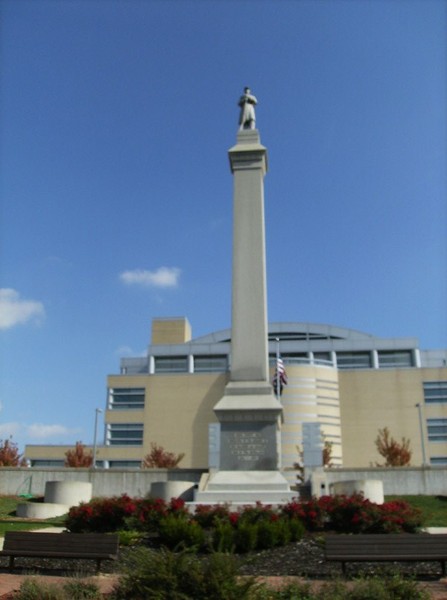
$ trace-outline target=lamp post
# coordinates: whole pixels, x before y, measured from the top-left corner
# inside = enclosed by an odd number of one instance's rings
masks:
[[[427,462],[426,463],[426,458],[425,441],[423,424],[422,407],[420,403],[418,403],[415,405],[418,409],[419,421],[420,432],[421,444],[423,466],[426,466]]]
[[[93,468],[96,468],[96,464],[97,444],[97,432],[98,418],[98,414],[103,412],[102,409],[96,408],[95,411],[95,420],[94,433],[93,454],[93,465],[92,463]]]

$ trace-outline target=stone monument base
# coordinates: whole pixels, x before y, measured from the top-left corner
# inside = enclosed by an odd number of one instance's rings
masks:
[[[279,504],[287,502],[297,495],[296,492],[292,492],[286,479],[279,471],[218,471],[203,475],[195,495],[194,502],[200,504],[238,503],[251,504],[258,502],[265,504]]]

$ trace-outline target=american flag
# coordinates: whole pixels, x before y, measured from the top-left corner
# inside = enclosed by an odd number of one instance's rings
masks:
[[[287,383],[287,376],[283,361],[279,355],[276,361],[276,366],[274,375],[273,380],[273,385],[275,393],[281,395],[284,387]]]

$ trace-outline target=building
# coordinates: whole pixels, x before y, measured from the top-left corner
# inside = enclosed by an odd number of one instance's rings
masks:
[[[332,463],[336,466],[359,468],[373,465],[381,459],[374,445],[379,430],[388,427],[394,439],[408,438],[413,455],[412,465],[447,465],[447,350],[420,350],[416,338],[383,338],[336,326],[307,323],[270,323],[269,328],[269,352],[273,377],[277,343],[286,368],[288,380],[281,397],[283,408],[282,441],[282,468],[288,470],[299,458],[297,447],[303,449],[303,424],[318,424],[323,440],[332,443]],[[98,446],[98,465],[111,468],[138,468],[153,442],[174,453],[186,453],[180,466],[205,469],[216,464],[216,428],[218,421],[213,409],[223,392],[228,379],[231,360],[231,329],[192,339],[190,326],[186,318],[153,319],[151,344],[145,357],[121,359],[120,372],[107,378],[107,402],[104,413],[105,443]],[[24,453],[33,466],[57,466],[62,464],[67,446],[29,446]]]

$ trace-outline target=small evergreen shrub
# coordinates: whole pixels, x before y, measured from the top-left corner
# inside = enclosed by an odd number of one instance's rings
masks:
[[[215,526],[212,531],[211,544],[213,550],[220,553],[231,553],[235,551],[235,528],[227,521],[216,521]]]
[[[24,580],[19,590],[14,597],[15,600],[100,600],[102,597],[98,586],[92,581],[72,578],[61,584],[50,583],[38,578],[30,578]]]
[[[244,578],[241,582],[237,578],[237,565],[232,556],[217,554],[213,554],[206,560],[200,560],[196,555],[186,552],[175,553],[165,548],[157,552],[146,548],[137,548],[129,555],[123,566],[124,572],[113,595],[114,600],[134,600],[138,598],[149,600],[249,600],[249,591],[255,587],[254,579]]]
[[[245,553],[253,551],[257,546],[257,541],[258,525],[255,523],[248,523],[240,522],[235,530],[234,540],[235,544],[235,551],[239,553]]]
[[[65,600],[65,596],[63,590],[57,587],[53,584],[49,584],[41,580],[33,578],[27,578],[22,583],[15,597],[18,600]]]
[[[159,525],[159,537],[160,543],[170,549],[183,548],[191,548],[200,549],[204,546],[205,536],[204,531],[197,522],[176,516],[172,514],[161,519]]]

